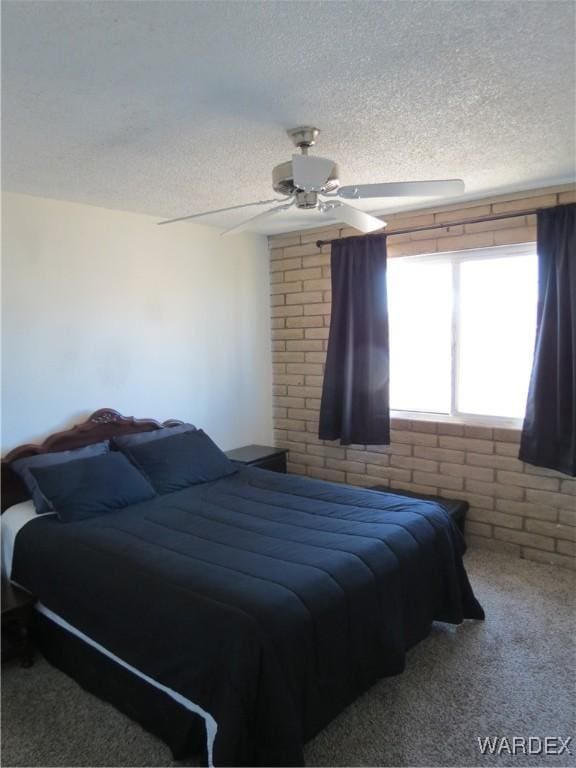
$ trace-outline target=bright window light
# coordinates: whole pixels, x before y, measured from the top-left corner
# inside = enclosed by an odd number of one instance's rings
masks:
[[[525,245],[427,256],[390,259],[388,265],[388,295],[390,334],[390,401],[392,409],[446,414],[522,418],[524,414],[534,346],[537,298],[537,259],[533,245]]]

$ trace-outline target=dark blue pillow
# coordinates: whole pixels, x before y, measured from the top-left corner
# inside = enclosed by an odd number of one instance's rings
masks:
[[[145,501],[155,497],[156,493],[144,476],[121,453],[113,452],[104,455],[51,466],[34,468],[30,470],[34,476],[42,493],[63,522],[72,522],[118,510],[129,505]]]
[[[159,494],[174,492],[196,484],[212,481],[237,472],[236,468],[225,455],[201,429],[182,433],[151,442],[122,447],[122,450],[150,481]]]
[[[112,442],[116,448],[120,449],[134,445],[154,441],[185,432],[197,430],[192,424],[183,424],[146,431],[114,436]]]
[[[11,462],[10,466],[23,481],[33,500],[37,513],[41,514],[50,511],[50,505],[41,492],[30,469],[46,466],[60,464],[106,454],[110,451],[109,441],[105,441],[88,445],[84,447],[65,451],[41,453]]]

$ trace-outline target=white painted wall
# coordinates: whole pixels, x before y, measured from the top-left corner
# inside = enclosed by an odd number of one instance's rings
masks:
[[[225,449],[253,442],[267,442],[272,439],[271,364],[269,320],[269,285],[266,242],[263,236],[245,235],[224,239],[212,228],[191,224],[157,227],[154,219],[146,216],[16,194],[3,195],[2,453],[26,441],[37,441],[56,430],[71,425],[104,405],[136,417],[181,418],[201,426]]]

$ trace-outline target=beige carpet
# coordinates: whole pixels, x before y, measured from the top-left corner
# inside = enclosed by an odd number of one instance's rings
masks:
[[[344,712],[307,746],[306,759],[309,766],[576,766],[576,578],[574,573],[487,551],[472,550],[465,556],[472,583],[488,617],[484,623],[469,622],[460,627],[437,624],[429,638],[410,652],[406,671],[400,677],[384,679]],[[27,671],[14,664],[2,667],[2,766],[176,766],[165,746],[115,710],[81,690],[71,680],[41,660]],[[481,756],[476,738],[485,737],[572,737],[571,756]]]

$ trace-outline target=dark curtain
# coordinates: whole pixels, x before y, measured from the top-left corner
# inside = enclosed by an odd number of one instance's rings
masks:
[[[340,439],[341,444],[390,444],[389,401],[388,318],[386,284],[386,235],[372,235],[343,239],[333,242],[331,260],[332,301],[331,321],[320,414],[319,437],[326,440]]]
[[[576,203],[539,211],[537,218],[538,284],[538,308],[535,352],[519,455],[521,460],[534,465],[553,469],[576,477]]]

